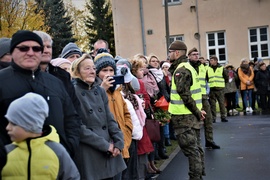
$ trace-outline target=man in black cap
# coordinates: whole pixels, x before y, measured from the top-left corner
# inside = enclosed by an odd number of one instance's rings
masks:
[[[204,152],[201,146],[200,137],[200,132],[201,120],[205,120],[205,111],[201,110],[202,108],[202,99],[201,88],[197,71],[191,65],[188,61],[186,56],[187,48],[183,42],[179,41],[174,41],[169,47],[169,57],[172,64],[169,70],[172,75],[170,101],[168,110],[172,115],[171,119],[178,141],[179,146],[186,157],[188,157],[189,163],[189,179],[194,180],[200,180],[205,175],[204,160]]]
[[[29,92],[34,92],[43,96],[47,100],[49,107],[49,117],[45,120],[45,124],[50,124],[55,127],[60,137],[60,141],[65,147],[72,157],[78,147],[79,141],[80,119],[66,90],[61,81],[55,77],[47,73],[41,71],[39,67],[43,50],[43,43],[41,38],[36,34],[30,31],[24,30],[19,30],[12,36],[12,40],[10,46],[10,53],[12,56],[12,61],[10,66],[0,71],[0,137],[6,145],[11,142],[9,137],[5,128],[7,125],[7,120],[4,116],[6,113],[7,109],[12,101],[24,95]]]

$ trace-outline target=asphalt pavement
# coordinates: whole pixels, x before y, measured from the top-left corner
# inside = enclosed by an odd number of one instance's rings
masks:
[[[228,117],[229,122],[220,122],[220,118],[217,118],[217,122],[213,124],[214,130],[214,141],[221,146],[221,149],[213,150],[209,149],[205,149],[205,158],[206,176],[203,177],[204,180],[270,180],[270,115],[254,115],[250,114],[246,115],[240,114],[241,115]],[[162,173],[157,178],[157,180],[185,180],[189,179],[188,172],[188,161],[179,148],[177,148],[170,156],[170,157],[161,167]],[[201,133],[201,137],[204,137],[204,133],[202,128]],[[204,138],[202,138],[202,144],[204,148]]]

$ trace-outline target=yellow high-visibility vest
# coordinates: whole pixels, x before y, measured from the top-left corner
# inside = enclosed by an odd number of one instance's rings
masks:
[[[185,106],[183,101],[177,92],[177,87],[174,80],[174,74],[172,77],[172,81],[170,98],[171,100],[169,104],[169,108],[168,110],[171,114],[175,115],[192,114],[192,112]],[[202,101],[201,86],[199,82],[198,74],[194,68],[187,62],[183,63],[180,63],[176,69],[183,67],[183,66],[189,70],[191,70],[190,71],[192,75],[192,81],[193,83],[191,87],[190,86],[191,97],[196,101],[196,105],[199,110],[201,110],[202,106]],[[185,86],[185,84],[182,85]]]
[[[201,93],[205,95],[206,93],[206,73],[208,66],[204,66],[202,63],[199,67],[199,81],[201,85],[201,91],[202,91]]]
[[[221,87],[221,88],[223,87],[224,89],[225,85],[225,81],[223,77],[223,69],[225,69],[221,66],[222,67],[218,67],[214,73],[214,71],[212,67],[209,67],[207,71],[208,72],[208,76],[209,80],[210,88],[215,87]]]

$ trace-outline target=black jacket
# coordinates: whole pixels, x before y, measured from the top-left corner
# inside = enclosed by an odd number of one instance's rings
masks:
[[[270,72],[267,70],[261,71],[263,70],[259,70],[256,74],[255,79],[254,78],[255,85],[257,89],[257,94],[261,94],[264,95],[269,93],[270,89],[267,88],[270,87]]]
[[[76,95],[73,83],[72,83],[70,74],[66,71],[63,69],[59,67],[53,66],[53,65],[49,63],[48,66],[46,73],[47,72],[52,75],[56,77],[62,81],[64,85],[66,90],[70,97],[77,112],[80,116],[81,112],[80,103]]]
[[[79,142],[80,126],[81,121],[74,107],[70,97],[67,92],[63,84],[60,80],[53,76],[48,73],[42,72],[39,69],[33,72],[32,71],[23,69],[13,62],[12,62],[10,66],[0,71],[0,137],[3,141],[5,145],[11,142],[9,137],[7,134],[6,127],[8,122],[6,118],[4,117],[11,102],[16,99],[24,95],[29,92],[34,92],[43,96],[48,103],[49,107],[49,117],[45,121],[45,125],[51,124],[56,128],[58,135],[59,133],[61,143],[65,146],[70,155],[73,156],[78,147]]]

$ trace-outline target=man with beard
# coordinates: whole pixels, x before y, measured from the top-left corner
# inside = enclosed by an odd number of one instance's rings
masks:
[[[170,62],[172,63],[169,69],[172,75],[170,100],[169,107],[169,111],[172,115],[171,119],[173,124],[179,145],[182,151],[189,161],[189,174],[190,180],[201,180],[203,175],[205,177],[204,156],[204,152],[201,146],[200,137],[200,132],[201,120],[205,120],[205,111],[201,110],[202,108],[202,100],[201,87],[199,82],[198,73],[191,65],[188,61],[186,55],[187,50],[187,46],[183,42],[176,40],[169,47],[169,54]]]

